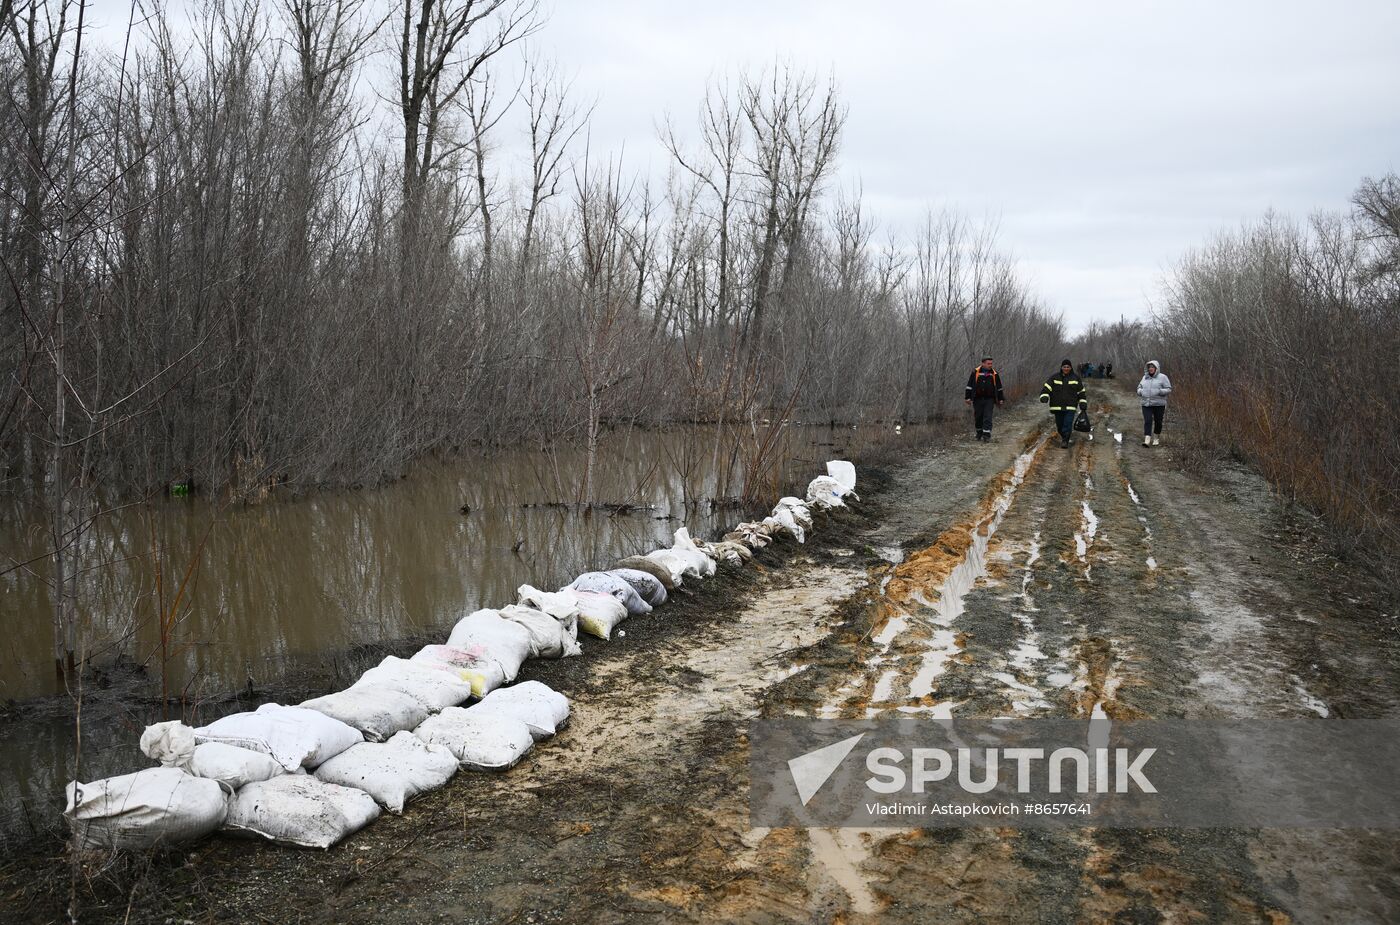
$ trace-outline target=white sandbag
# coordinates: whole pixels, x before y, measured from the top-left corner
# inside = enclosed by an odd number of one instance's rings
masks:
[[[233,714],[194,730],[196,742],[219,742],[271,755],[288,772],[302,767],[311,769],[349,747],[363,741],[363,736],[357,729],[315,710],[266,703],[255,711]]]
[[[813,519],[809,508],[806,503],[796,497],[788,496],[780,499],[774,510],[775,516],[779,510],[787,510],[791,512],[795,521],[805,529],[811,529],[813,525]]]
[[[852,463],[842,460],[831,460],[826,463],[827,474],[834,479],[844,488],[846,493],[853,492],[856,486],[856,470]]]
[[[576,590],[609,594],[618,600],[626,609],[629,615],[634,616],[644,615],[651,612],[651,606],[630,584],[617,576],[606,572],[587,572],[578,576],[568,587]]]
[[[475,713],[478,704],[470,708],[448,708],[424,721],[413,734],[425,742],[445,747],[456,757],[462,767],[479,770],[503,770],[512,766],[531,750],[534,740],[529,727],[523,721],[498,713]]]
[[[454,627],[447,641],[448,645],[471,650],[475,646],[479,646],[501,666],[507,683],[513,681],[518,674],[521,664],[531,655],[531,638],[529,632],[519,624],[502,618],[497,610],[490,609],[477,610],[460,620]]]
[[[148,757],[159,762],[163,767],[181,767],[189,761],[195,751],[196,745],[194,729],[179,721],[168,721],[149,725],[143,732],[139,742],[140,751]]]
[[[670,577],[672,588],[681,586],[684,577],[691,566],[691,561],[686,555],[669,548],[661,548],[647,553],[643,558],[664,569]]]
[[[844,490],[842,485],[830,476],[818,476],[811,481],[806,490],[805,497],[808,504],[813,507],[824,510],[846,506],[843,498]]]
[[[519,720],[528,726],[533,737],[538,740],[552,736],[568,722],[570,710],[567,698],[539,681],[529,681],[497,690],[470,709],[477,714],[500,714]]]
[[[615,576],[626,582],[650,605],[654,608],[665,603],[667,599],[667,590],[664,583],[652,572],[631,568],[615,568],[606,573]]]
[[[628,611],[617,599],[608,594],[598,592],[569,589],[560,589],[575,596],[578,604],[580,630],[594,636],[604,639],[610,639],[613,629],[628,617]]]
[[[479,698],[505,683],[505,674],[500,664],[488,654],[484,646],[474,646],[467,648],[445,645],[427,645],[411,656],[410,661],[445,671],[466,681],[471,685],[472,694]]]
[[[530,638],[530,656],[553,659],[581,655],[583,650],[576,640],[578,609],[577,601],[568,595],[569,627],[562,624],[548,613],[525,605],[509,605],[500,609],[499,614],[502,619],[517,623],[528,631]],[[554,595],[562,598],[566,595]]]
[[[686,527],[681,527],[675,531],[672,550],[690,557],[693,564],[693,570],[688,569],[685,574],[703,578],[714,575],[716,571],[716,562],[700,550],[692,539]]]
[[[429,716],[430,710],[417,697],[398,688],[380,683],[366,683],[362,682],[342,691],[305,701],[300,705],[339,720],[359,730],[369,742],[382,742],[400,731],[413,729]]]
[[[229,790],[218,782],[195,777],[178,768],[159,767],[88,783],[70,782],[66,788],[67,802],[64,815],[70,820],[79,848],[145,850],[159,844],[173,844],[198,839],[218,829],[227,814]]]
[[[266,780],[286,770],[269,754],[219,742],[207,742],[196,745],[195,730],[180,721],[170,721],[151,725],[144,730],[140,742],[141,751],[149,757],[160,762],[163,767],[176,767],[198,777],[223,783],[233,792],[251,781]]]
[[[388,656],[377,666],[365,672],[352,688],[374,685],[383,685],[397,689],[414,697],[430,711],[435,711],[464,702],[472,695],[472,683],[463,677],[411,660]]]
[[[774,540],[772,534],[774,527],[765,522],[745,522],[739,524],[729,533],[724,536],[724,540],[739,542],[753,549],[764,548]]]
[[[259,836],[280,844],[318,848],[328,848],[376,819],[380,811],[374,798],[361,790],[325,782],[311,775],[285,774],[266,781],[250,783],[239,791],[231,801],[224,829],[230,833]]]
[[[285,769],[269,755],[220,742],[207,742],[196,746],[189,760],[182,768],[194,776],[223,783],[232,791],[237,791],[247,784],[270,779],[284,773]]]
[[[698,542],[697,546],[707,555],[719,563],[739,565],[751,558],[753,554],[751,549],[743,543],[729,540],[722,540],[714,543]]]
[[[636,570],[651,575],[659,581],[667,592],[673,591],[681,585],[681,574],[679,570],[674,570],[646,556],[637,555],[623,558],[617,561],[614,570]]]
[[[776,508],[773,514],[763,522],[772,526],[775,532],[785,533],[793,537],[800,543],[805,543],[805,530],[796,520],[791,510],[784,508]]]
[[[401,814],[405,804],[417,796],[443,786],[458,771],[458,759],[446,747],[427,743],[410,732],[402,730],[383,743],[366,742],[351,748],[321,765],[314,774],[319,780],[365,791],[390,813]]]
[[[517,590],[517,597],[519,604],[545,612],[558,621],[575,638],[577,634],[576,624],[577,616],[576,604],[571,596],[554,592],[543,591],[528,584],[522,584]]]

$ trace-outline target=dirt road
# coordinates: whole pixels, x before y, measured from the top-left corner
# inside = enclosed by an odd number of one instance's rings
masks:
[[[1261,481],[1237,467],[1188,476],[1175,464],[1170,417],[1166,447],[1143,449],[1133,397],[1100,385],[1091,390],[1098,419],[1096,440],[1061,450],[1040,407],[1029,404],[1004,415],[992,445],[959,440],[935,454],[876,476],[868,503],[826,525],[816,541],[726,582],[739,598],[715,589],[653,619],[632,620],[623,639],[589,646],[586,658],[531,664],[529,673],[570,694],[574,713],[569,728],[507,775],[462,775],[397,818],[384,818],[337,849],[321,854],[217,840],[103,888],[87,919],[350,922],[917,922],[1400,921],[1400,839],[1384,833],[1202,830],[759,830],[748,827],[745,726],[757,715],[867,716],[889,711],[973,717],[1106,715],[1111,717],[1378,716],[1400,705],[1396,614],[1384,612],[1347,567],[1324,555],[1299,516],[1278,513]]]

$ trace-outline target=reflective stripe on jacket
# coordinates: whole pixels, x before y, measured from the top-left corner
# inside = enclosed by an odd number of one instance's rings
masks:
[[[1004,395],[1002,383],[998,372],[994,369],[990,370],[984,370],[979,366],[972,371],[965,389],[965,399],[994,397],[998,401],[1004,401]]]
[[[1040,396],[1041,402],[1048,402],[1050,411],[1061,411],[1087,407],[1087,392],[1080,378],[1075,375],[1057,374],[1044,383]]]

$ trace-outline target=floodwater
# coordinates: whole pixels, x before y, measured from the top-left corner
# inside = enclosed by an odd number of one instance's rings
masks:
[[[202,720],[247,707],[224,696],[248,687],[265,692],[302,668],[323,677],[354,647],[424,635],[445,637],[454,621],[475,608],[513,603],[521,583],[553,590],[583,571],[609,567],[617,558],[667,544],[682,524],[701,538],[757,513],[736,503],[747,478],[756,481],[765,511],[783,491],[799,491],[832,458],[858,458],[876,448],[930,440],[926,427],[825,427],[793,424],[722,432],[714,426],[608,432],[595,460],[595,502],[631,507],[582,509],[583,453],[573,449],[482,452],[420,466],[407,478],[383,487],[231,507],[202,498],[168,499],[124,509],[95,523],[83,539],[80,609],[82,651],[97,668],[121,661],[116,679],[130,679],[132,664],[145,669],[145,692],[84,699],[82,767],[74,768],[72,704],[54,680],[50,599],[44,561],[0,575],[0,702],[50,698],[0,718],[0,845],[53,825],[60,788],[73,776],[86,780],[147,766],[135,746],[145,723],[183,716]],[[38,514],[11,504],[0,508],[0,571],[43,553],[46,534]],[[162,658],[156,562],[164,575],[164,611],[174,615]],[[163,668],[171,708],[163,710],[157,698]],[[179,606],[170,603],[186,572],[189,585]],[[759,445],[767,445],[761,463],[752,462]]]
[[[190,700],[276,679],[296,658],[447,628],[472,609],[509,603],[524,582],[552,590],[586,569],[607,568],[616,558],[669,544],[674,530],[685,524],[698,537],[750,515],[738,505],[753,448],[769,429],[721,434],[714,428],[688,427],[657,432],[628,429],[607,435],[595,468],[595,502],[631,505],[633,510],[583,509],[577,503],[584,475],[581,451],[518,450],[475,455],[423,466],[409,477],[386,487],[224,509],[203,499],[168,499],[123,510],[96,523],[83,542],[80,632],[87,657],[98,666],[123,655],[159,678],[164,663],[170,695]],[[0,701],[59,693],[53,669],[51,601],[43,563],[0,576],[0,652]],[[856,455],[877,443],[919,439],[908,427],[897,439],[892,427],[839,427],[783,426],[763,469],[764,499],[782,484],[790,489],[821,473],[823,460]],[[46,533],[38,516],[10,506],[0,526],[0,560],[23,561],[43,553]],[[174,616],[162,658],[160,612]],[[164,577],[164,605],[156,593],[157,562]],[[187,571],[185,599],[172,604]]]

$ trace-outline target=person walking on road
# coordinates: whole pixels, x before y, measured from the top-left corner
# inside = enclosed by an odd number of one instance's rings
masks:
[[[1160,369],[1160,364],[1154,359],[1147,363],[1145,372],[1137,388],[1137,393],[1141,399],[1144,423],[1144,431],[1143,446],[1159,446],[1162,427],[1168,396],[1172,390],[1172,385],[1169,379]]]
[[[1054,415],[1062,447],[1069,448],[1073,441],[1073,424],[1077,411],[1087,408],[1087,392],[1082,381],[1074,372],[1074,365],[1067,358],[1062,362],[1059,372],[1045,381],[1038,400],[1049,405],[1050,412]]]
[[[972,372],[965,388],[965,403],[973,406],[977,440],[984,442],[990,442],[992,430],[994,407],[1004,404],[1004,393],[1001,379],[994,367],[992,357],[983,357],[979,365]]]

